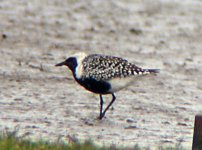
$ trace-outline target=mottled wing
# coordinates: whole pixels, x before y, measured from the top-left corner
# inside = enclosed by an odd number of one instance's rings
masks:
[[[90,55],[84,59],[82,63],[83,63],[84,70],[83,75],[84,78],[93,78],[97,80],[108,80],[114,78],[121,78],[133,75],[144,74],[149,73],[148,70],[145,70],[140,68],[124,59],[118,57],[110,56],[98,55],[94,54],[96,55]]]

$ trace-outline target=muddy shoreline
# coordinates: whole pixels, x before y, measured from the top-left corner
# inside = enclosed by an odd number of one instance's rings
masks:
[[[16,126],[20,127],[20,134],[26,134],[33,139],[44,138],[50,140],[54,140],[60,137],[66,141],[70,135],[82,139],[92,139],[98,143],[108,145],[108,144],[131,145],[138,143],[145,146],[149,145],[153,146],[165,144],[175,145],[180,143],[184,146],[191,147],[194,121],[194,116],[202,111],[202,84],[201,80],[202,66],[202,2],[198,0],[187,0],[182,3],[180,0],[171,1],[159,0],[154,2],[149,0],[139,1],[89,1],[63,1],[59,0],[24,1],[11,0],[0,2],[0,9],[0,53],[0,130],[12,129]],[[106,118],[101,121],[97,120],[99,112],[99,97],[82,89],[73,79],[71,72],[64,68],[57,68],[53,66],[71,54],[82,50],[87,53],[98,53],[123,57],[144,68],[161,68],[161,73],[156,77],[148,78],[121,91],[116,93],[117,99],[112,109],[107,112]],[[110,101],[111,96],[106,96],[106,104]]]

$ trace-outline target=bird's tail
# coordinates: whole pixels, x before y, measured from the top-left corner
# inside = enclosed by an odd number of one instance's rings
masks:
[[[155,74],[160,72],[160,69],[145,69],[146,71],[150,73],[154,73]]]

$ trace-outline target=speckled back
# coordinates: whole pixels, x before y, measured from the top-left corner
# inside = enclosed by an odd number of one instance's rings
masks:
[[[147,70],[142,69],[124,59],[117,57],[111,56],[107,56],[95,54],[87,56],[82,62],[83,64],[83,78],[93,78],[97,80],[108,80],[114,78],[120,77],[121,78],[133,75],[143,74],[147,72],[148,74]]]

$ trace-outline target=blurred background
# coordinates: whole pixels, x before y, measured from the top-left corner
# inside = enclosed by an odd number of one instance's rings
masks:
[[[0,97],[0,130],[13,129],[17,124],[20,128],[20,134],[25,134],[32,138],[46,138],[52,140],[61,137],[65,140],[70,134],[84,140],[90,138],[101,144],[108,144],[133,145],[137,142],[141,145],[180,144],[191,148],[194,122],[194,116],[202,111],[202,82],[201,78],[202,70],[202,0],[119,0],[115,1],[109,0],[87,0],[83,1],[75,0],[10,0],[8,1],[0,1]],[[98,96],[84,90],[74,82],[70,71],[65,68],[55,68],[55,64],[62,61],[71,54],[79,51],[118,56],[129,60],[144,68],[158,68],[162,70],[159,75],[131,86],[117,94],[117,100],[103,121],[97,121],[99,103]]]

